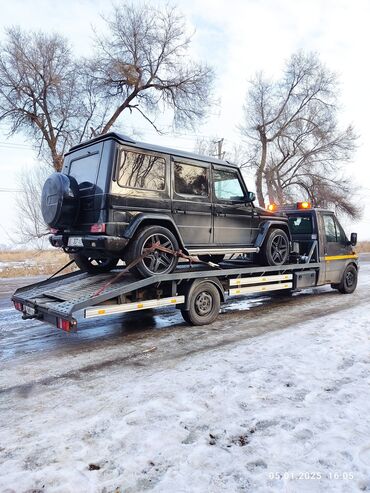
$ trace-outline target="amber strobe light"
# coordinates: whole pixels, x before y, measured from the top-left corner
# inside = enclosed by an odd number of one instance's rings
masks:
[[[267,207],[267,210],[271,212],[273,212],[277,210],[277,205],[273,203],[271,205],[270,203]]]
[[[298,202],[297,204],[297,208],[300,209],[310,209],[311,207],[311,203],[307,201],[302,201],[304,202]]]

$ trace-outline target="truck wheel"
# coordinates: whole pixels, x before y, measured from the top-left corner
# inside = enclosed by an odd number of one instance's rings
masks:
[[[195,288],[190,294],[189,305],[189,310],[181,310],[182,316],[186,322],[192,325],[202,325],[211,324],[218,316],[220,309],[220,294],[217,288],[213,283],[207,282],[203,282],[198,285]]]
[[[203,261],[204,262],[212,262],[216,264],[217,264],[223,261],[225,256],[220,254],[218,255],[198,255],[199,260]]]
[[[118,258],[96,258],[88,256],[79,253],[77,254],[70,254],[70,258],[74,260],[79,269],[84,272],[93,273],[99,273],[108,272],[116,267],[119,260]]]
[[[344,271],[341,282],[336,285],[331,286],[335,288],[340,292],[344,294],[350,294],[354,292],[357,286],[358,277],[358,273],[356,267],[352,265],[348,265]]]
[[[259,255],[259,261],[261,265],[278,266],[282,265],[286,263],[289,257],[289,240],[287,235],[284,230],[278,229],[271,229],[268,233],[265,240],[261,251]]]
[[[180,248],[177,240],[173,233],[166,228],[159,226],[146,226],[139,230],[135,237],[131,239],[125,259],[127,265],[142,255],[147,248],[158,242],[163,246],[171,250],[176,251]],[[172,254],[155,250],[133,267],[142,277],[150,277],[154,275],[171,273],[175,269],[179,258]]]

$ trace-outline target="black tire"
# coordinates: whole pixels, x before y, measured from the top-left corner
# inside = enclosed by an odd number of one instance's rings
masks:
[[[125,259],[127,265],[143,254],[144,250],[159,241],[160,244],[174,251],[179,250],[179,245],[177,240],[173,233],[166,228],[161,226],[144,226],[135,234],[134,238],[131,239]],[[178,261],[178,257],[170,254],[159,251],[155,251],[143,259],[131,269],[139,273],[144,278],[159,274],[166,274],[170,273],[176,268]]]
[[[70,254],[70,258],[74,260],[79,269],[84,272],[93,273],[99,273],[108,272],[116,267],[119,260],[118,258],[93,257],[84,255],[79,253],[77,254]]]
[[[56,172],[47,178],[43,187],[41,199],[41,210],[45,222],[49,227],[56,228],[65,228],[73,225],[78,217],[79,209],[79,187],[76,180],[72,177],[61,173]]]
[[[182,316],[186,322],[192,325],[204,325],[211,324],[218,316],[220,309],[221,301],[220,294],[217,288],[213,283],[207,282],[203,282],[195,287],[193,291],[190,291],[189,310],[181,310]]]
[[[337,285],[333,285],[333,287],[343,294],[350,294],[354,292],[357,286],[358,278],[358,272],[356,268],[353,264],[349,264],[344,271],[341,282]]]
[[[203,261],[204,262],[212,262],[216,264],[217,264],[223,261],[225,256],[225,255],[220,254],[218,255],[198,255],[199,260]]]
[[[261,265],[278,266],[285,264],[289,258],[289,239],[287,235],[284,230],[278,229],[270,229],[266,237],[261,250],[258,256],[258,260]]]

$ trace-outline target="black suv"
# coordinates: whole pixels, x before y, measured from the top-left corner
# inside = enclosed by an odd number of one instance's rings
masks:
[[[90,272],[103,272],[114,268],[120,258],[128,263],[141,256],[146,249],[156,243],[175,251],[180,249],[187,254],[198,256],[201,260],[219,262],[228,254],[253,253],[259,262],[265,265],[282,265],[288,261],[290,249],[290,236],[287,218],[254,206],[255,195],[248,191],[238,167],[224,161],[167,148],[136,142],[129,138],[114,132],[98,137],[74,147],[66,154],[62,172],[51,175],[44,184],[42,195],[42,211],[45,222],[52,228],[51,245],[62,248],[74,258],[80,269]],[[135,268],[144,277],[172,272],[176,266],[178,258],[169,253],[156,250],[139,262]]]

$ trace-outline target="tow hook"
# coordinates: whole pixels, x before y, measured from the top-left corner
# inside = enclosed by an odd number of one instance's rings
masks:
[[[27,313],[27,311],[23,311],[22,315],[22,319],[24,320],[33,319],[42,319],[41,314],[35,313],[37,312],[31,313]],[[29,310],[30,311],[33,309]]]

